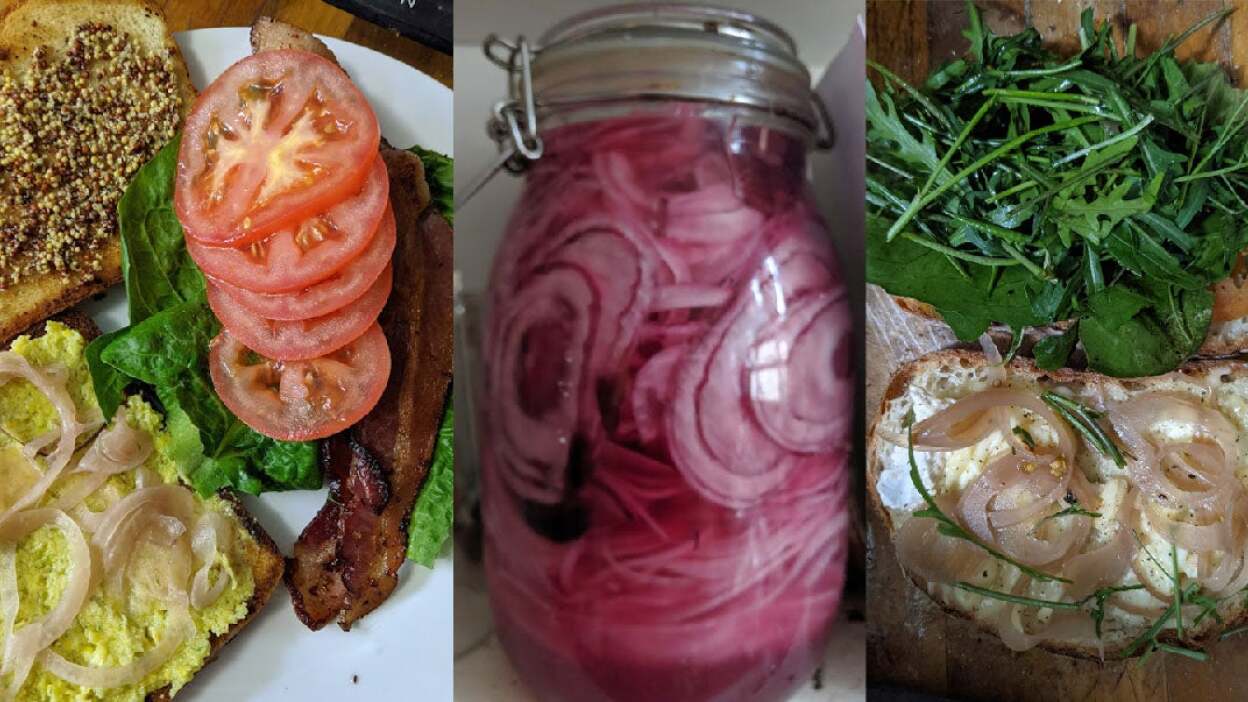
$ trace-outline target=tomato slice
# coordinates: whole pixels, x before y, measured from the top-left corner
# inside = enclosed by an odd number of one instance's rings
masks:
[[[275,293],[299,290],[333,276],[362,254],[376,240],[378,246],[393,248],[396,227],[393,211],[388,207],[388,184],[380,202],[373,202],[374,193],[367,196],[368,203],[356,197],[339,204],[323,214],[302,222],[297,229],[285,230],[240,249],[206,246],[189,237],[186,241],[188,251],[199,267],[210,276],[253,292]],[[388,183],[382,165],[381,180]]]
[[[259,317],[233,303],[232,299],[209,279],[207,287],[207,300],[214,313],[231,335],[258,353],[277,360],[303,360],[325,355],[352,342],[361,335],[378,319],[392,289],[392,268],[387,266],[381,275],[359,299],[335,312],[310,319],[282,321]]]
[[[175,210],[189,236],[214,245],[243,245],[323,211],[358,190],[368,174],[381,137],[373,109],[344,71],[328,60],[306,51],[281,50],[257,53],[234,64],[200,94],[185,122],[175,183]]]
[[[235,304],[257,316],[275,320],[292,320],[309,319],[332,313],[361,298],[389,266],[396,241],[392,228],[379,234],[357,258],[331,277],[296,291],[281,293],[254,292],[210,276],[208,280]]]
[[[324,438],[351,426],[362,418],[377,404],[389,380],[391,359],[386,339],[379,325],[374,323],[364,334],[350,344],[327,355],[309,360],[290,362],[263,358],[246,347],[225,330],[211,343],[209,365],[215,390],[225,405],[247,425],[262,434],[279,440],[298,441]]]

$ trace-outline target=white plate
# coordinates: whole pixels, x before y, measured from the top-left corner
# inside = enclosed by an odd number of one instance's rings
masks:
[[[285,587],[280,585],[266,608],[220,656],[177,697],[188,702],[263,700],[452,700],[452,564],[448,549],[432,571],[410,564],[404,566],[399,587],[384,605],[357,624],[349,634],[332,625],[315,634],[296,619]],[[371,103],[379,119],[384,138],[399,148],[417,144],[448,154],[452,152],[452,91],[403,63],[372,50],[335,39],[325,40]],[[192,30],[174,35],[187,60],[194,85],[202,88],[231,64],[250,53],[247,28]],[[270,494],[247,500],[247,505],[285,553],[325,500],[325,490]],[[104,299],[84,305],[106,332],[128,323],[123,286],[116,286]]]

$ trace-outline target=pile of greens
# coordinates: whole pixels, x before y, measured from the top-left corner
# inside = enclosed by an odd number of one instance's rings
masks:
[[[225,407],[213,389],[207,365],[209,343],[221,330],[206,301],[204,277],[186,251],[183,230],[173,211],[173,187],[179,142],[177,137],[159,151],[134,177],[118,204],[118,221],[122,242],[122,264],[131,325],[95,339],[85,353],[99,402],[105,416],[112,416],[128,388],[147,389],[163,404],[167,427],[174,441],[172,452],[188,483],[203,496],[227,487],[254,494],[269,490],[314,489],[322,485],[315,442],[282,442],[263,436],[246,426]]]
[[[1095,25],[1091,9],[1083,11],[1079,36],[1083,50],[1069,58],[1047,52],[1033,27],[1013,36],[997,36],[984,27],[979,11],[969,3],[969,57],[933,71],[923,86],[910,86],[882,66],[870,64],[882,78],[882,92],[867,83],[868,280],[897,295],[915,298],[934,306],[961,340],[975,339],[993,322],[1008,325],[1018,337],[1024,328],[1072,320],[1066,331],[1036,344],[1035,357],[1042,368],[1064,367],[1078,341],[1092,369],[1114,376],[1151,376],[1172,370],[1199,349],[1211,322],[1213,299],[1209,286],[1229,275],[1240,251],[1248,247],[1248,96],[1232,87],[1217,64],[1176,61],[1173,50],[1199,29],[1224,18],[1229,10],[1211,14],[1146,57],[1136,57],[1134,25],[1120,54],[1107,23]]]

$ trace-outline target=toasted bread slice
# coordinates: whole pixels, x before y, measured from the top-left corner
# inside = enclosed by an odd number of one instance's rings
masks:
[[[265,605],[282,579],[285,567],[284,558],[273,540],[250,514],[234,493],[222,490],[218,495],[226,504],[236,525],[251,536],[253,540],[240,542],[241,560],[251,571],[254,587],[246,608],[246,613],[226,631],[209,639],[210,652],[203,666],[213,661],[224,647],[248,625]],[[95,322],[83,313],[70,310],[47,321],[60,322],[80,334],[88,343],[101,333]],[[169,686],[147,694],[147,702],[167,702],[174,697]],[[24,332],[33,338],[43,334],[47,323],[41,322]],[[8,348],[7,341],[0,348]]]
[[[168,77],[158,83],[178,104],[178,123],[189,110],[196,96],[186,66],[157,5],[143,0],[0,0],[0,74],[19,81],[31,74],[38,48],[47,46],[53,63],[62,60],[82,25],[102,24],[124,35],[142,55],[169,57]],[[26,272],[15,284],[9,278],[16,268],[26,269],[30,262],[22,260],[0,263],[0,340],[8,340],[25,328],[108,288],[121,280],[121,251],[114,221],[119,188],[94,185],[105,180],[92,173],[85,180],[91,184],[85,201],[98,206],[104,223],[88,222],[70,224],[88,232],[104,227],[107,237],[84,244],[84,251],[73,253],[68,272]],[[50,148],[40,148],[40,153],[50,160],[84,144],[108,151],[113,144],[123,151],[122,141],[138,129],[126,129],[122,135],[112,135],[105,127],[115,120],[103,119],[96,133],[83,136],[79,145],[60,141]],[[7,238],[16,236],[12,228],[27,215],[5,207],[2,197],[7,188],[19,201],[37,186],[5,185],[4,167],[0,167],[0,253]],[[148,89],[111,78],[89,80],[82,91],[121,90],[124,103],[139,106],[154,97]],[[100,165],[123,183],[163,144],[147,144],[119,165]],[[29,237],[47,237],[50,227],[44,216],[36,214],[26,220],[34,225]],[[134,108],[132,120],[153,119]],[[0,144],[0,149],[14,148],[14,144]],[[74,200],[84,200],[79,193],[73,194]],[[91,169],[80,164],[75,169]]]
[[[900,368],[885,390],[878,417],[867,435],[867,500],[889,532],[876,538],[894,538],[913,516],[924,502],[911,480],[905,443],[905,420],[912,411],[915,422],[928,418],[957,399],[991,387],[1012,387],[1032,393],[1064,387],[1075,399],[1097,397],[1124,403],[1148,391],[1162,391],[1188,397],[1228,417],[1242,442],[1248,440],[1247,418],[1241,418],[1239,407],[1248,400],[1248,363],[1221,361],[1195,361],[1168,375],[1147,379],[1122,380],[1068,369],[1046,373],[1024,358],[1012,361],[1002,382],[1000,368],[991,366],[980,352],[949,349],[926,355]],[[998,431],[969,448],[944,452],[915,450],[916,460],[925,484],[949,516],[967,526],[954,505],[991,460],[1012,450]],[[1141,608],[1164,606],[1142,589],[1113,596],[1106,607],[1100,646],[1086,640],[1045,635],[1043,627],[1036,627],[1037,646],[1061,654],[1083,657],[1119,655],[1159,617],[1125,611],[1118,603]],[[1089,477],[1099,505],[1088,507],[1101,514],[1092,522],[1091,535],[1070,553],[1084,553],[1118,536],[1120,512],[1113,506],[1133,489],[1130,475],[1079,438],[1074,468]],[[949,614],[970,620],[987,632],[1000,633],[1003,602],[956,589],[953,582],[930,580],[901,564],[909,579]],[[1170,546],[1146,519],[1137,518],[1138,510],[1125,510],[1130,527],[1148,551],[1135,546],[1119,585],[1145,583],[1162,592],[1172,592],[1169,572],[1149,562],[1151,553],[1169,567]],[[1199,648],[1216,641],[1221,632],[1248,623],[1248,610],[1241,595],[1222,599],[1216,611],[1221,620],[1205,616],[1199,624],[1185,617],[1184,635],[1179,637],[1172,622],[1162,629],[1158,641]],[[1018,569],[984,554],[965,577],[974,585],[1002,592],[1024,582]],[[1039,444],[1047,443],[1044,423],[1038,417],[1011,408],[1011,422],[1028,429]],[[1051,584],[1021,594],[1042,599],[1063,599],[1064,590]],[[1198,581],[1195,553],[1181,557],[1185,583]],[[1244,480],[1248,461],[1237,457],[1240,480]],[[1225,518],[1248,519],[1248,514]],[[1228,557],[1216,552],[1211,558]],[[1053,573],[1052,566],[1039,569]],[[983,553],[968,545],[974,554]]]

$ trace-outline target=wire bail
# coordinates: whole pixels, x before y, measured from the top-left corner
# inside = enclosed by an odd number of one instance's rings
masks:
[[[489,136],[503,149],[509,145],[516,157],[508,160],[507,169],[514,173],[520,173],[531,162],[541,158],[543,151],[543,144],[538,132],[538,120],[532,78],[532,62],[533,52],[526,38],[522,35],[510,44],[494,33],[486,38],[483,47],[484,53],[489,60],[507,72],[511,98],[495,104],[491,121],[488,127]]]
[[[501,169],[518,176],[543,155],[544,147],[538,132],[537,112],[533,90],[531,65],[533,52],[526,38],[522,34],[512,44],[495,34],[490,34],[483,43],[483,52],[490,61],[507,72],[511,98],[494,103],[491,116],[486,125],[487,135],[498,145],[499,155],[487,168],[472,179],[455,197],[457,209],[463,206],[485,186]]]

